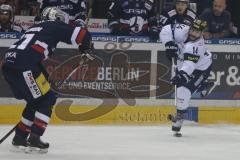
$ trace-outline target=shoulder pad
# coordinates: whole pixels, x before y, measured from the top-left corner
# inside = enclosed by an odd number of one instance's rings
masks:
[[[168,13],[169,17],[172,17],[177,14],[176,10],[174,9],[170,10]]]

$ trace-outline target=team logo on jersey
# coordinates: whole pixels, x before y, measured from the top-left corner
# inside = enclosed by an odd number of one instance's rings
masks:
[[[13,58],[16,59],[17,53],[15,52],[7,52],[5,55],[5,59],[9,58]]]
[[[146,9],[124,9],[124,12],[128,14],[147,14],[147,13]]]

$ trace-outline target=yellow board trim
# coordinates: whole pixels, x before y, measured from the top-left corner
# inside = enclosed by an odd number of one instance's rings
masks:
[[[175,107],[171,106],[118,106],[112,111],[104,115],[97,118],[86,121],[66,121],[62,120],[57,117],[54,111],[51,120],[50,124],[76,124],[99,125],[149,125],[168,124],[167,115],[171,113],[175,113]],[[231,124],[240,124],[240,108],[236,107],[205,107],[203,106],[199,108],[198,115],[198,119],[200,124],[216,124],[220,123]],[[16,124],[20,120],[22,112],[24,108],[24,104],[17,105],[0,105],[0,124]],[[71,113],[77,114],[86,112],[95,108],[95,106],[71,106]]]
[[[199,119],[199,123],[202,124],[208,124],[223,123],[236,124],[240,124],[240,108],[238,107],[218,107],[212,106],[214,107],[200,107],[199,110],[198,115]]]

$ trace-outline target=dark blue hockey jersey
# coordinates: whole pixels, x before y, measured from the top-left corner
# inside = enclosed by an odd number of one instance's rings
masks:
[[[181,15],[178,14],[175,8],[168,10],[164,10],[160,16],[160,22],[162,26],[164,26],[170,24],[182,23],[183,24],[191,25],[191,24],[196,17],[196,13],[192,10],[191,9],[187,9],[185,12],[185,14]]]
[[[146,32],[149,30],[149,27],[156,25],[156,17],[155,19],[156,14],[155,13],[153,0],[112,0],[110,4],[109,5],[108,17],[109,21],[109,25],[110,29],[113,25],[122,25],[119,27],[124,27],[129,28],[130,32],[134,35],[139,35],[139,33]]]
[[[85,21],[87,14],[86,0],[43,0],[41,8],[41,12],[45,7],[51,6],[55,6],[57,7],[68,14],[69,16],[70,21],[73,21],[77,19],[83,19],[81,20]]]
[[[5,55],[4,64],[9,67],[17,69],[31,69],[38,66],[42,61],[48,58],[52,54],[56,47],[59,42],[64,42],[68,44],[73,44],[77,45],[81,44],[86,34],[87,30],[79,27],[73,27],[60,21],[44,21],[29,28],[21,38],[16,42],[12,45],[10,47],[7,51]]]

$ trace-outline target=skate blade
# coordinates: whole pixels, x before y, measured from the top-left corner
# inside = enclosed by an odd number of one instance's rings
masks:
[[[25,153],[30,154],[44,154],[48,153],[48,148],[44,149],[42,149],[35,147],[26,147],[25,152]]]
[[[25,151],[27,147],[23,146],[18,146],[12,145],[10,149],[10,152],[19,153],[25,153]]]

